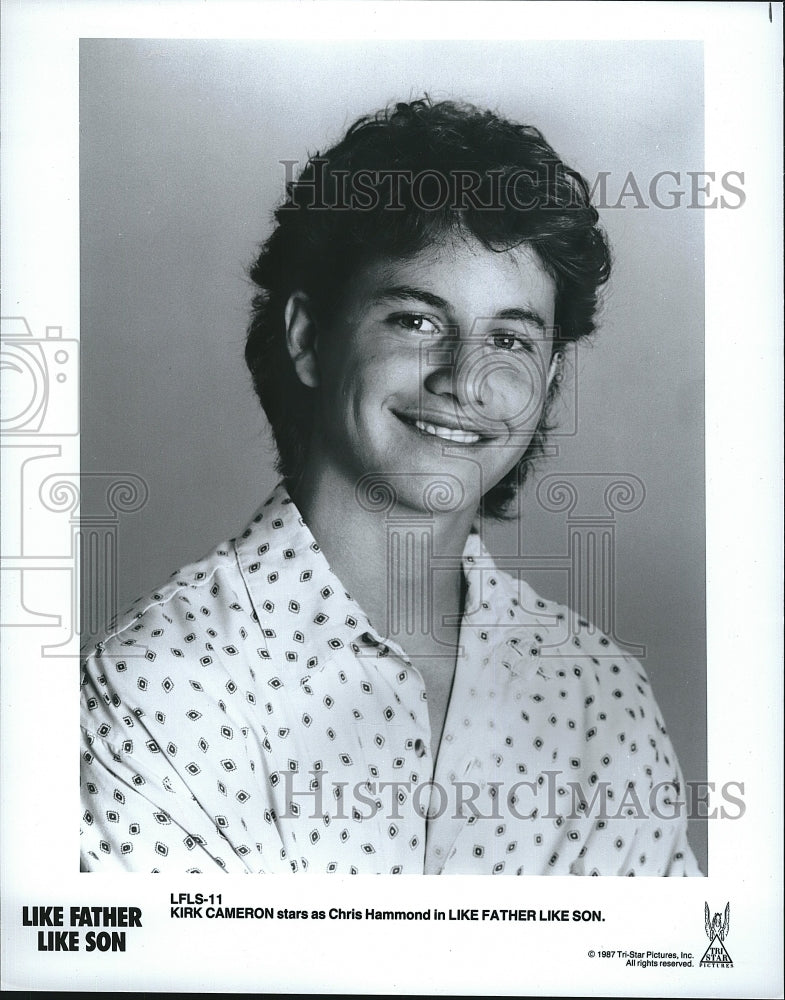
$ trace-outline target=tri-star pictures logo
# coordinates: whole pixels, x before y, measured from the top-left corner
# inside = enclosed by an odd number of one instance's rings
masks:
[[[720,968],[733,969],[733,963],[725,946],[724,942],[729,933],[730,903],[726,903],[724,916],[717,911],[712,918],[708,902],[705,902],[705,930],[710,943],[700,962],[700,967]]]

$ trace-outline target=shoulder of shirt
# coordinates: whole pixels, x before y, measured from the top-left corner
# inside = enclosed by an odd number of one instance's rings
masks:
[[[175,571],[164,585],[138,598],[110,624],[101,640],[90,647],[83,648],[82,655],[85,660],[113,648],[118,649],[126,645],[136,644],[133,632],[144,632],[147,637],[160,625],[169,624],[184,618],[192,608],[215,598],[216,576],[236,576],[238,588],[242,586],[241,575],[237,567],[234,537],[220,544],[202,558]]]
[[[592,670],[581,673],[601,677],[610,671],[611,678],[634,686],[642,698],[649,700],[652,696],[650,682],[645,669],[639,660],[626,651],[611,637],[578,612],[566,605],[542,596],[528,582],[496,567],[493,572],[497,584],[496,607],[507,601],[514,608],[523,633],[528,638],[541,627],[554,622],[563,622],[566,639],[551,651],[559,656],[544,656],[541,662],[556,669],[556,660],[576,660]]]

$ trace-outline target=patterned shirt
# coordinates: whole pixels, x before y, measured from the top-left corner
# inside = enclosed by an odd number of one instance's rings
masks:
[[[452,873],[543,875],[700,875],[687,841],[680,770],[643,669],[591,625],[495,567],[476,533],[470,535],[463,556],[466,593],[453,686],[439,749],[434,763],[426,693],[421,676],[398,644],[379,634],[336,577],[285,489],[279,485],[241,535],[172,577],[167,585],[134,605],[116,629],[84,662],[82,678],[82,868],[89,871]]]

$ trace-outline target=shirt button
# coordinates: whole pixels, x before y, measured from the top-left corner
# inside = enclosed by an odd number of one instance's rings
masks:
[[[421,738],[417,738],[414,745],[414,748],[417,756],[420,758],[424,757],[426,753],[426,747],[424,742]]]

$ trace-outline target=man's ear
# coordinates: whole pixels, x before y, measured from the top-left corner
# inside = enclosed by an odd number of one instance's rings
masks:
[[[317,329],[308,297],[304,292],[296,291],[289,298],[285,307],[285,320],[287,347],[299,379],[306,387],[315,388],[320,383],[316,350]]]

